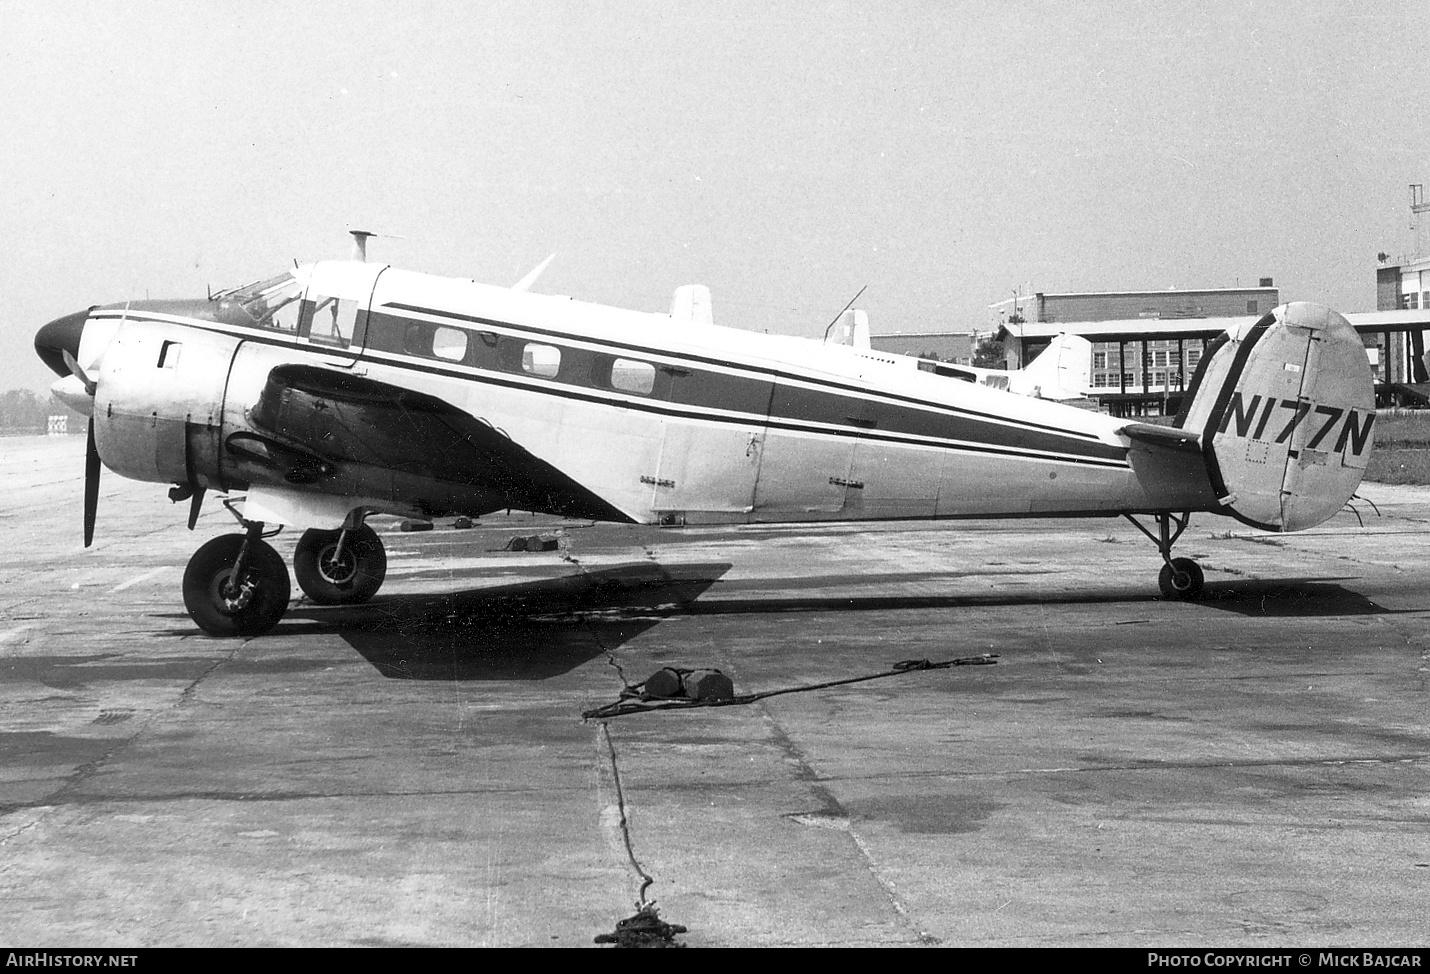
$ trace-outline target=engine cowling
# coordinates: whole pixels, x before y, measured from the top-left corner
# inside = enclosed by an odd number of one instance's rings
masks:
[[[124,477],[144,481],[220,488],[219,438],[225,387],[238,340],[229,336],[164,322],[127,320],[120,324],[104,350],[96,384],[93,418],[96,446],[105,465]]]

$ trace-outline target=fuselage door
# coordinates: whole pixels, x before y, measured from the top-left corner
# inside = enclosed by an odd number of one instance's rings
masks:
[[[298,336],[300,343],[322,353],[322,359],[328,364],[346,368],[354,368],[362,354],[372,296],[377,280],[387,266],[353,261],[314,264],[299,311]]]

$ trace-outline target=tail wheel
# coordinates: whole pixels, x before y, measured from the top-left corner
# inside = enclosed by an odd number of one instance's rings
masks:
[[[245,539],[245,535],[231,534],[212,539],[197,550],[188,563],[183,580],[183,595],[186,608],[197,625],[212,636],[256,636],[271,630],[282,617],[287,607],[291,590],[287,568],[281,556],[267,543],[257,538],[250,539],[240,577],[234,578],[234,568]]]
[[[375,595],[384,580],[387,562],[383,543],[374,530],[364,524],[342,536],[343,532],[311,529],[304,532],[294,551],[294,572],[300,588],[313,601],[320,604],[354,604],[367,601]]]
[[[1196,562],[1187,558],[1176,558],[1164,565],[1159,576],[1159,587],[1163,595],[1168,599],[1187,600],[1197,598],[1202,591],[1204,583],[1204,573]]]

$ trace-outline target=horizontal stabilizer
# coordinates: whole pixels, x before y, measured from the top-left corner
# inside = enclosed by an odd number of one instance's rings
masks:
[[[1132,439],[1149,445],[1198,453],[1201,449],[1200,439],[1197,433],[1188,430],[1150,424],[1134,423],[1122,428],[1117,432]]]

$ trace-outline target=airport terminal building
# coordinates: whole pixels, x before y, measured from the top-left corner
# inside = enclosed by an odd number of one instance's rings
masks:
[[[1279,296],[1271,278],[1262,278],[1257,288],[1067,293],[1038,293],[993,304],[999,334],[1004,336],[1011,369],[1030,362],[1059,332],[1077,334],[1094,342],[1089,386],[1095,396],[1102,390],[1120,395],[1180,392],[1195,370],[1204,347],[1223,328],[1209,328],[1205,319],[1265,314],[1277,305]]]

